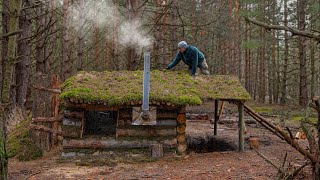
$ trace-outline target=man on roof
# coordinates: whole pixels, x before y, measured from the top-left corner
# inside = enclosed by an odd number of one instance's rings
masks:
[[[209,75],[210,75],[209,69],[204,54],[195,47],[187,44],[185,41],[181,41],[178,45],[178,49],[179,51],[176,55],[175,59],[168,65],[166,69],[168,70],[173,68],[182,60],[187,66],[188,64],[188,72],[189,72],[191,76],[195,76],[197,68],[199,68],[200,69],[202,74]]]

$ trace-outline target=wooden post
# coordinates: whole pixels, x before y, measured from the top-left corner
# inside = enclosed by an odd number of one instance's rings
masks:
[[[151,157],[155,158],[159,158],[163,157],[163,145],[161,144],[152,144],[150,145]]]
[[[186,153],[187,147],[185,135],[186,125],[186,118],[185,107],[182,107],[179,114],[178,113],[177,120],[177,139],[180,139],[177,142],[177,150],[178,154],[183,155],[187,154]]]
[[[214,135],[217,135],[217,129],[218,127],[217,128],[219,116],[218,113],[218,104],[219,102],[220,101],[216,100],[214,102]]]
[[[244,151],[244,131],[245,127],[244,116],[244,106],[243,102],[239,101],[238,105],[239,117],[239,151],[242,152]]]

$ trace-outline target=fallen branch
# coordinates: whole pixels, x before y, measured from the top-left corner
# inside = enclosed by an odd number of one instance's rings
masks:
[[[320,163],[320,159],[319,159],[308,151],[301,147],[298,143],[298,142],[291,138],[282,130],[276,126],[269,122],[264,118],[258,114],[256,113],[250,108],[246,105],[244,105],[245,111],[250,113],[248,114],[250,115],[254,115],[253,117],[261,124],[265,126],[265,127],[268,126],[268,128],[267,129],[274,133],[279,137],[284,140],[289,144],[303,155],[307,157],[313,163]],[[257,120],[258,119],[260,120]]]
[[[253,148],[254,151],[262,158],[267,162],[277,169],[279,172],[283,174],[284,173],[283,170],[276,165],[274,164],[276,163],[274,163],[269,159],[258,151],[257,149]]]
[[[320,42],[320,33],[314,33],[307,31],[303,31],[293,28],[285,26],[279,25],[272,25],[265,23],[261,22],[251,18],[245,17],[246,21],[247,21],[251,23],[270,30],[270,29],[279,30],[283,30],[288,31],[292,33],[292,35],[297,35],[306,37],[314,39]]]

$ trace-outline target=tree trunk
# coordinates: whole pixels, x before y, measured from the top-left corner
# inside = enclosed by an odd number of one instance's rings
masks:
[[[6,58],[7,56],[4,66],[5,71],[3,73],[3,85],[1,91],[1,100],[0,104],[7,106],[4,112],[0,112],[0,126],[1,124],[0,131],[1,135],[0,136],[0,148],[2,152],[0,156],[0,179],[7,180],[8,170],[7,164],[8,166],[8,160],[6,152],[6,125],[8,114],[9,108],[9,104],[13,101],[10,93],[12,85],[14,68],[15,68],[16,55],[17,43],[17,39],[16,35],[8,37],[8,48]],[[18,30],[19,18],[22,3],[21,0],[10,0],[8,5],[10,14],[8,24],[8,32],[13,32]]]
[[[15,74],[16,82],[16,101],[18,106],[23,110],[24,110],[26,101],[27,101],[27,95],[29,79],[28,66],[30,63],[31,47],[28,42],[28,37],[31,37],[32,33],[32,27],[31,18],[30,14],[31,14],[30,10],[26,9],[21,12],[21,15],[19,19],[19,26],[23,31],[20,36],[21,37],[19,38],[23,40],[18,41],[18,50],[17,48],[19,60],[17,64],[16,65],[16,76]],[[22,3],[24,7],[30,7],[32,3],[31,0],[23,0]]]
[[[283,76],[281,86],[281,102],[279,102],[283,105],[286,104],[287,100],[287,76],[288,66],[289,50],[288,33],[286,30],[284,35],[285,41],[285,48],[284,57],[283,72]],[[284,0],[284,26],[287,26],[288,24],[288,12],[287,1],[289,0]]]
[[[1,51],[0,68],[0,90],[1,92],[3,81],[3,76],[4,76],[3,72],[5,72],[5,68],[4,63],[5,62],[7,58],[8,42],[8,37],[2,39],[1,48],[2,48]],[[8,27],[9,15],[8,10],[9,0],[2,0],[2,32],[3,34],[7,34],[9,32]],[[0,96],[1,98],[1,93]]]
[[[137,70],[138,64],[136,54],[135,48],[133,47],[128,47],[127,50],[127,60],[128,58],[127,66],[127,70]],[[129,10],[129,21],[131,21],[135,19],[137,15],[138,8],[139,2],[138,0],[127,0],[127,6]]]
[[[308,96],[307,77],[307,71],[306,52],[306,38],[302,36],[298,36],[299,60],[300,64],[299,77],[299,104],[302,106],[306,106],[308,102]],[[298,29],[304,31],[305,29],[306,24],[305,20],[306,16],[306,3],[308,3],[304,0],[298,0],[297,7],[298,27]]]
[[[82,70],[83,62],[83,50],[84,42],[83,31],[83,27],[86,22],[85,23],[85,19],[83,15],[84,7],[84,0],[80,0],[78,1],[79,5],[78,13],[79,11],[78,24],[79,22],[78,27],[78,44],[77,61],[76,66],[78,71]]]

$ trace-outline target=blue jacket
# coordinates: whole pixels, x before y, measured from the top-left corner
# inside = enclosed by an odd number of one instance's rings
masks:
[[[203,62],[205,58],[203,53],[199,51],[196,47],[192,46],[189,45],[186,49],[184,53],[180,53],[180,52],[177,53],[175,59],[168,65],[167,69],[171,69],[177,65],[181,60],[186,64],[192,69],[192,74],[195,75],[197,67]]]

